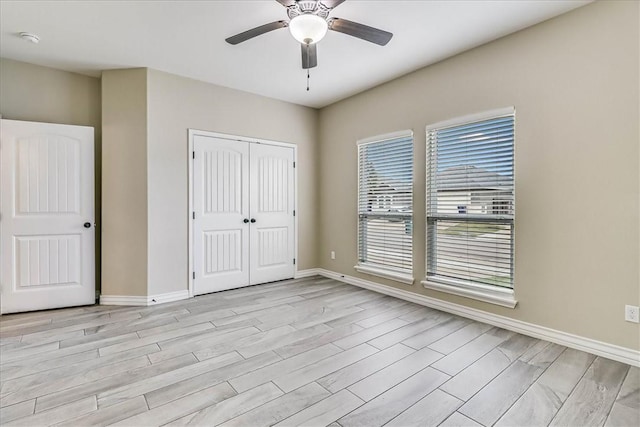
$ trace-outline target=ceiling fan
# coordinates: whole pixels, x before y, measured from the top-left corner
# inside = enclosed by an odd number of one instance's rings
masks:
[[[281,20],[262,25],[243,32],[226,39],[228,43],[235,45],[255,37],[277,29],[288,27],[293,37],[301,43],[302,61],[302,68],[307,70],[317,66],[317,49],[316,45],[326,34],[328,30],[336,31],[383,46],[387,44],[393,36],[392,33],[365,25],[341,18],[329,17],[330,12],[346,0],[275,0],[286,8],[289,21]]]

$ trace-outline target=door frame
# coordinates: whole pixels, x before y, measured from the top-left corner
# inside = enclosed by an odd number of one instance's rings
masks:
[[[297,158],[297,144],[251,137],[242,136],[222,133],[188,128],[188,150],[187,154],[188,162],[188,209],[187,213],[188,221],[188,264],[189,268],[188,277],[188,286],[189,298],[194,297],[194,277],[195,271],[193,251],[193,211],[193,170],[194,136],[200,136],[213,137],[215,138],[247,143],[253,143],[285,147],[293,149],[294,169],[293,167],[294,195],[294,209],[296,213],[294,217],[294,254],[296,261],[294,268],[294,277],[297,275],[299,262],[298,253],[298,195],[297,191],[298,187]]]

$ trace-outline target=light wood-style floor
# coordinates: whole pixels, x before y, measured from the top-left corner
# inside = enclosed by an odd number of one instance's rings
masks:
[[[160,425],[291,426],[295,425],[372,426],[473,426],[576,425],[638,426],[640,422],[639,369],[598,357],[320,277],[315,277],[244,288],[153,307],[95,306],[2,316],[0,324],[0,424],[5,425],[122,425],[133,426]]]

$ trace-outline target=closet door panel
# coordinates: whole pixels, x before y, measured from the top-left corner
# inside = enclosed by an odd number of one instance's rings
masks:
[[[195,280],[194,287],[194,294],[203,294],[247,285],[249,281],[249,223],[244,221],[249,218],[249,153],[248,144],[205,136],[196,136],[194,140],[193,199],[195,218],[193,219]]]
[[[294,277],[295,272],[294,257],[294,193],[294,153],[292,148],[262,144],[252,144],[250,150],[251,157],[250,188],[251,221],[250,236],[250,284],[256,284]]]

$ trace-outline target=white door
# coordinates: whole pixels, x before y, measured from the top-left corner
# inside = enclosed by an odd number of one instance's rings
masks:
[[[91,304],[95,301],[94,153],[94,129],[86,127],[5,120],[1,120],[0,151],[1,174],[0,179],[0,277],[1,281],[0,312],[6,313]]]
[[[295,272],[294,257],[294,199],[293,148],[231,140],[195,134],[193,141],[194,157],[193,162],[193,238],[194,294],[202,294],[293,277]]]
[[[249,147],[246,143],[196,135],[193,144],[194,151],[193,180],[193,199],[194,267],[195,273],[194,294],[203,294],[247,285],[249,280]]]
[[[294,258],[294,177],[293,168],[294,154],[292,148],[263,144],[251,144],[250,195],[251,216],[250,239],[250,284],[258,284],[293,277],[295,273]]]

